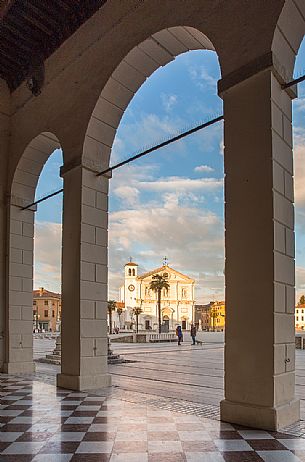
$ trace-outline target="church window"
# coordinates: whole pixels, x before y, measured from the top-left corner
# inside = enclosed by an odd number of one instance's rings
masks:
[[[132,270],[132,275],[135,276],[135,269]]]
[[[182,298],[187,298],[187,292],[186,288],[182,288]]]
[[[128,273],[128,274],[130,277],[132,273],[131,272],[131,268],[129,268]]]
[[[150,298],[151,295],[150,290],[148,286],[146,286],[145,289],[145,297]]]
[[[164,274],[163,272],[163,277],[166,278],[170,277],[169,276],[167,272],[165,272]]]

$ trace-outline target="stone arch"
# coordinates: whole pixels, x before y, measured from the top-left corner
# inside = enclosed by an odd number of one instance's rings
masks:
[[[302,0],[286,0],[276,25],[274,32],[271,49],[273,54],[273,63],[281,78],[286,82],[292,79],[295,62],[295,58],[305,34],[305,2]]]
[[[33,252],[34,218],[35,206],[25,210],[21,209],[34,201],[36,188],[39,177],[45,163],[53,151],[61,146],[59,141],[53,133],[45,132],[35,137],[26,148],[16,168],[11,186],[8,208],[8,255],[7,281],[6,346],[6,355],[4,369],[7,373],[26,372],[34,371],[33,360],[32,330],[33,326],[32,316],[33,302],[32,298],[33,284]]]
[[[164,66],[181,54],[191,50],[215,50],[211,41],[200,30],[187,26],[177,26],[162,30],[152,35],[132,49],[123,59],[114,71],[104,87],[98,99],[89,122],[84,143],[83,156],[85,164],[94,169],[108,168],[112,145],[121,119],[130,101],[141,86],[159,67]]]

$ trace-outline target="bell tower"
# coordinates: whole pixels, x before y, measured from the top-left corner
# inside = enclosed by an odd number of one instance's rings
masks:
[[[125,264],[125,306],[128,307],[133,308],[137,305],[136,301],[138,297],[137,276],[138,265],[136,263],[132,262],[132,258],[130,256],[130,260],[129,262]]]

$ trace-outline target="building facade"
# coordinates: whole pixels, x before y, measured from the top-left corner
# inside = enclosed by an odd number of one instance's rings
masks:
[[[136,307],[142,308],[142,312],[139,316],[139,329],[144,330],[158,330],[157,294],[150,288],[150,284],[155,275],[162,275],[169,285],[169,290],[163,289],[161,295],[161,315],[162,329],[165,333],[170,330],[174,330],[179,323],[184,330],[189,328],[194,318],[195,292],[195,280],[177,271],[165,264],[163,266],[138,276],[138,266],[135,262],[130,262],[125,265],[124,272],[124,283],[119,290],[119,302],[124,304],[124,310],[121,316],[121,327],[123,323],[125,328],[131,328],[135,327],[135,317],[133,311]]]
[[[203,305],[195,305],[195,322],[198,328],[207,331],[214,331],[219,332],[224,331],[225,327],[225,301],[211,301],[210,303]]]
[[[37,290],[33,290],[33,332],[56,332],[60,331],[61,315],[61,294],[52,292],[45,289],[42,287]]]
[[[298,303],[295,309],[295,329],[304,331],[305,329],[305,304],[302,304]]]

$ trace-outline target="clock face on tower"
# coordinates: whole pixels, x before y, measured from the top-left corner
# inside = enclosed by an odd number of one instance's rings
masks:
[[[128,287],[129,291],[131,291],[131,292],[135,290],[135,286],[132,284],[131,283]]]

